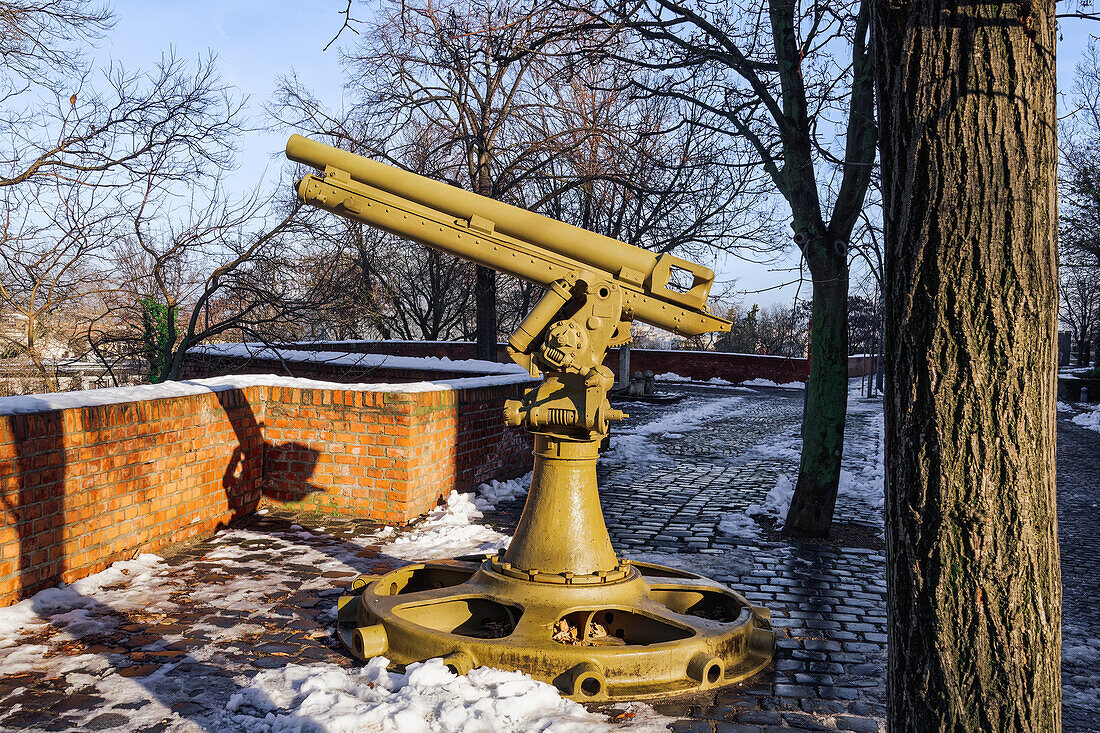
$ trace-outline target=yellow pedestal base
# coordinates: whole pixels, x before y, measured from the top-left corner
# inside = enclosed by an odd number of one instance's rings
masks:
[[[518,579],[501,573],[499,556],[482,559],[465,558],[412,565],[353,583],[352,593],[340,599],[338,633],[343,644],[360,660],[383,654],[399,666],[440,656],[459,674],[479,665],[521,671],[558,687],[565,696],[582,701],[641,699],[713,688],[742,680],[769,665],[775,647],[767,610],[752,607],[744,597],[702,576],[653,564],[623,562],[624,578],[604,583],[552,583]]]

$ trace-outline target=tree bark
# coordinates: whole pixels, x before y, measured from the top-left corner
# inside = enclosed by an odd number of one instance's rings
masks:
[[[847,377],[848,329],[847,315],[848,273],[844,256],[836,256],[838,245],[824,236],[804,247],[813,279],[811,309],[811,332],[809,366],[802,430],[803,442],[798,480],[784,526],[784,532],[791,535],[819,537],[828,536],[836,501],[843,447],[848,385]]]
[[[476,311],[476,358],[491,361],[497,361],[497,333],[496,274],[494,270],[478,265],[476,269],[475,291]]]
[[[891,731],[1056,731],[1060,729],[1060,578],[1055,505],[1055,400],[1057,307],[1056,206],[1055,8],[1050,0],[999,3],[875,0],[874,34],[886,237],[886,501],[889,627],[888,714]]]
[[[475,319],[475,350],[477,359],[496,362],[497,356],[498,320],[497,303],[496,271],[478,264],[475,269],[475,300],[476,304]],[[473,173],[476,193],[489,198],[494,198],[494,188],[490,172],[492,158],[489,145],[482,140],[477,157],[477,165]],[[482,114],[483,120],[487,128],[487,122]]]

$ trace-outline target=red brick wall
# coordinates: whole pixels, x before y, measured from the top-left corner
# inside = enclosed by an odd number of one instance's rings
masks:
[[[635,349],[630,349],[630,372],[651,371],[658,375],[670,372],[699,381],[707,381],[716,377],[735,383],[758,378],[768,379],[780,383],[806,380],[808,372],[808,360],[785,357],[692,351]],[[611,353],[604,363],[618,375],[618,351]]]
[[[259,500],[264,444],[246,396],[238,389],[219,393],[0,417],[0,510],[5,518],[0,528],[0,606],[62,581],[68,582],[101,570],[113,562],[132,557],[137,549],[152,551],[176,541],[206,534],[241,511],[251,511]]]
[[[330,391],[271,387],[266,409],[265,497],[292,507],[359,515],[401,524],[429,510],[439,498],[453,489],[468,490],[489,479],[515,476],[529,470],[531,443],[528,433],[504,426],[502,418],[503,401],[520,397],[525,383],[445,391],[399,392]]]
[[[125,403],[0,416],[0,606],[62,581],[68,582],[106,568],[112,562],[210,532],[236,516],[253,511],[260,501],[367,517],[395,523],[405,522],[426,511],[453,488],[468,489],[487,479],[517,476],[530,468],[530,442],[526,433],[504,427],[500,413],[504,399],[518,397],[525,385],[516,383],[464,389],[400,393],[256,385],[214,392]]]

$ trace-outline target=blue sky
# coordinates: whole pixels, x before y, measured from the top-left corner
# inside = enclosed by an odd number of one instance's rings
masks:
[[[250,97],[250,116],[255,125],[264,126],[262,105],[271,96],[277,77],[293,69],[310,89],[330,105],[338,105],[343,78],[337,47],[322,50],[340,28],[345,0],[239,0],[227,1],[195,0],[181,2],[138,0],[117,0],[112,4],[118,21],[112,34],[102,43],[97,56],[101,61],[111,57],[132,70],[153,64],[171,46],[179,56],[191,59],[215,51],[223,79]],[[273,185],[278,179],[286,133],[260,131],[241,141],[240,168],[228,182],[247,191],[262,181]],[[793,254],[774,265],[756,265],[732,259],[718,265],[720,281],[737,277],[737,291],[762,290],[790,280],[798,274],[777,269],[797,267],[799,259]],[[1071,90],[1074,67],[1087,42],[1089,32],[1100,33],[1100,25],[1076,21],[1063,21],[1058,56],[1060,90]],[[746,293],[743,298],[747,304],[789,303],[795,295],[795,285],[760,293]],[[808,296],[808,286],[802,287],[801,297]],[[361,3],[354,13],[363,14]]]
[[[218,66],[224,81],[236,87],[249,97],[250,121],[262,127],[265,123],[262,107],[275,88],[276,78],[294,69],[309,87],[329,103],[338,103],[343,79],[336,47],[321,51],[341,27],[343,3],[338,0],[300,0],[293,2],[262,0],[151,2],[140,0],[117,0],[112,4],[118,19],[114,30],[96,54],[101,61],[112,57],[131,70],[152,65],[171,47],[178,56],[192,60],[213,51],[219,58]],[[274,182],[282,162],[271,158],[282,151],[287,134],[260,131],[241,141],[240,169],[235,178],[238,185],[250,188],[266,177]]]

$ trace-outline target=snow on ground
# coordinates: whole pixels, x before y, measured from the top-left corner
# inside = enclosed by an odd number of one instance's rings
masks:
[[[531,474],[530,472],[524,476],[516,479],[500,481],[494,480],[479,485],[475,501],[483,511],[494,511],[499,503],[519,498],[526,495],[530,486]]]
[[[776,388],[799,389],[805,389],[805,383],[800,381],[793,381],[785,383],[778,383],[772,380],[761,378],[757,378],[741,382],[741,386],[752,387],[767,387]]]
[[[718,399],[707,399],[681,402],[677,410],[642,425],[630,426],[611,434],[611,448],[600,457],[604,465],[619,465],[630,462],[636,465],[667,462],[673,459],[656,452],[649,439],[658,436],[674,436],[687,432],[720,415],[733,416],[744,405],[744,397],[735,396]]]
[[[261,532],[234,529],[219,532],[202,558],[172,568],[156,555],[144,554],[69,585],[48,589],[21,603],[0,610],[0,666],[7,675],[30,670],[54,677],[65,675],[73,690],[100,696],[114,703],[135,703],[126,713],[131,730],[164,722],[164,731],[243,731],[247,733],[304,733],[308,731],[489,732],[501,731],[563,733],[622,730],[660,731],[673,721],[640,704],[613,706],[608,714],[596,713],[561,697],[555,688],[516,671],[480,668],[458,677],[437,659],[410,666],[404,673],[386,671],[387,660],[377,657],[360,668],[325,662],[294,664],[243,676],[224,655],[253,649],[244,637],[263,628],[250,620],[269,622],[273,601],[287,593],[315,593],[327,603],[335,599],[332,571],[354,574],[358,547],[327,537],[320,527],[311,532],[292,524],[285,531]],[[151,654],[200,631],[208,643],[189,647],[186,656],[142,678],[132,679],[118,674],[119,654],[58,652],[57,641],[109,633],[133,610],[140,625],[153,624],[158,612],[176,611],[181,603],[240,618],[229,627],[194,620],[178,633],[164,633],[143,649]],[[506,538],[478,522],[497,503],[525,495],[529,477],[483,484],[476,496],[452,494],[446,504],[407,533],[415,539],[384,545],[382,553],[417,555],[432,547],[434,556],[464,554],[502,545]],[[191,719],[177,711],[178,701],[189,699],[188,686],[201,688],[206,710]],[[266,560],[273,555],[316,570],[304,581]],[[179,663],[210,665],[202,677],[168,675]],[[392,527],[358,540],[367,546],[396,533]],[[313,632],[323,637],[331,636],[331,628]]]
[[[1075,424],[1082,426],[1088,429],[1100,432],[1100,404],[1093,406],[1086,406],[1083,412],[1075,416],[1072,420]]]
[[[879,402],[870,418],[870,423],[864,433],[848,447],[842,466],[838,494],[847,496],[876,510],[880,515],[883,510],[885,494],[884,482],[885,474],[885,438],[884,415]]]
[[[413,526],[411,531],[401,535],[381,548],[382,553],[405,560],[440,559],[464,554],[493,552],[507,547],[510,538],[476,521],[483,518],[483,513],[468,494],[452,491],[446,500],[446,504],[433,510]]]
[[[244,730],[257,733],[321,730],[336,733],[370,730],[405,733],[499,731],[544,731],[548,733],[583,733],[615,730],[606,716],[586,710],[581,704],[562,698],[553,686],[537,681],[522,673],[489,668],[477,668],[462,676],[454,675],[439,658],[408,666],[404,674],[387,671],[388,660],[377,656],[363,667],[351,670],[330,664],[305,666],[292,665],[259,673],[249,686],[233,696],[227,706],[234,721]],[[668,722],[644,705],[631,705],[632,730],[666,730]]]
[[[750,517],[769,515],[776,519],[776,529],[781,529],[794,494],[794,484],[787,476],[780,474],[777,479],[776,484],[767,494],[762,504],[752,504],[746,508],[745,514]]]
[[[850,388],[848,404],[849,426],[838,488],[838,500],[851,501],[865,505],[881,516],[884,504],[885,440],[883,406],[881,400],[861,399],[858,390],[859,379],[854,379]],[[781,528],[793,496],[793,476],[780,475],[762,504],[751,504],[744,513],[728,514],[718,526],[719,531],[729,535],[752,540],[759,537],[759,527],[752,517],[769,516],[776,519],[776,528]],[[801,439],[799,435],[791,434],[752,447],[747,455],[753,458],[774,458],[796,465],[800,462]]]
[[[736,512],[726,515],[717,526],[719,532],[744,539],[756,539],[760,537],[759,526],[753,518],[767,516],[774,520],[776,529],[781,529],[785,520],[794,491],[794,485],[786,475],[780,474],[774,487],[770,490],[761,504],[750,504],[743,512]]]
[[[14,673],[13,667],[18,665],[11,657],[11,649],[28,636],[40,634],[51,626],[61,629],[63,638],[76,639],[98,633],[110,632],[117,624],[117,617],[97,613],[103,605],[118,611],[148,610],[152,612],[174,610],[177,606],[163,598],[152,599],[165,584],[166,567],[157,555],[143,554],[130,561],[118,562],[105,570],[72,583],[42,590],[31,598],[0,610],[0,665],[6,673]]]
[[[393,557],[409,560],[441,559],[466,554],[494,552],[508,547],[510,537],[478,522],[486,511],[493,511],[497,503],[523,496],[528,492],[531,473],[522,478],[481,484],[475,496],[454,491],[448,496],[444,505],[433,510],[412,526],[411,531],[402,534],[381,548],[382,552]]]

